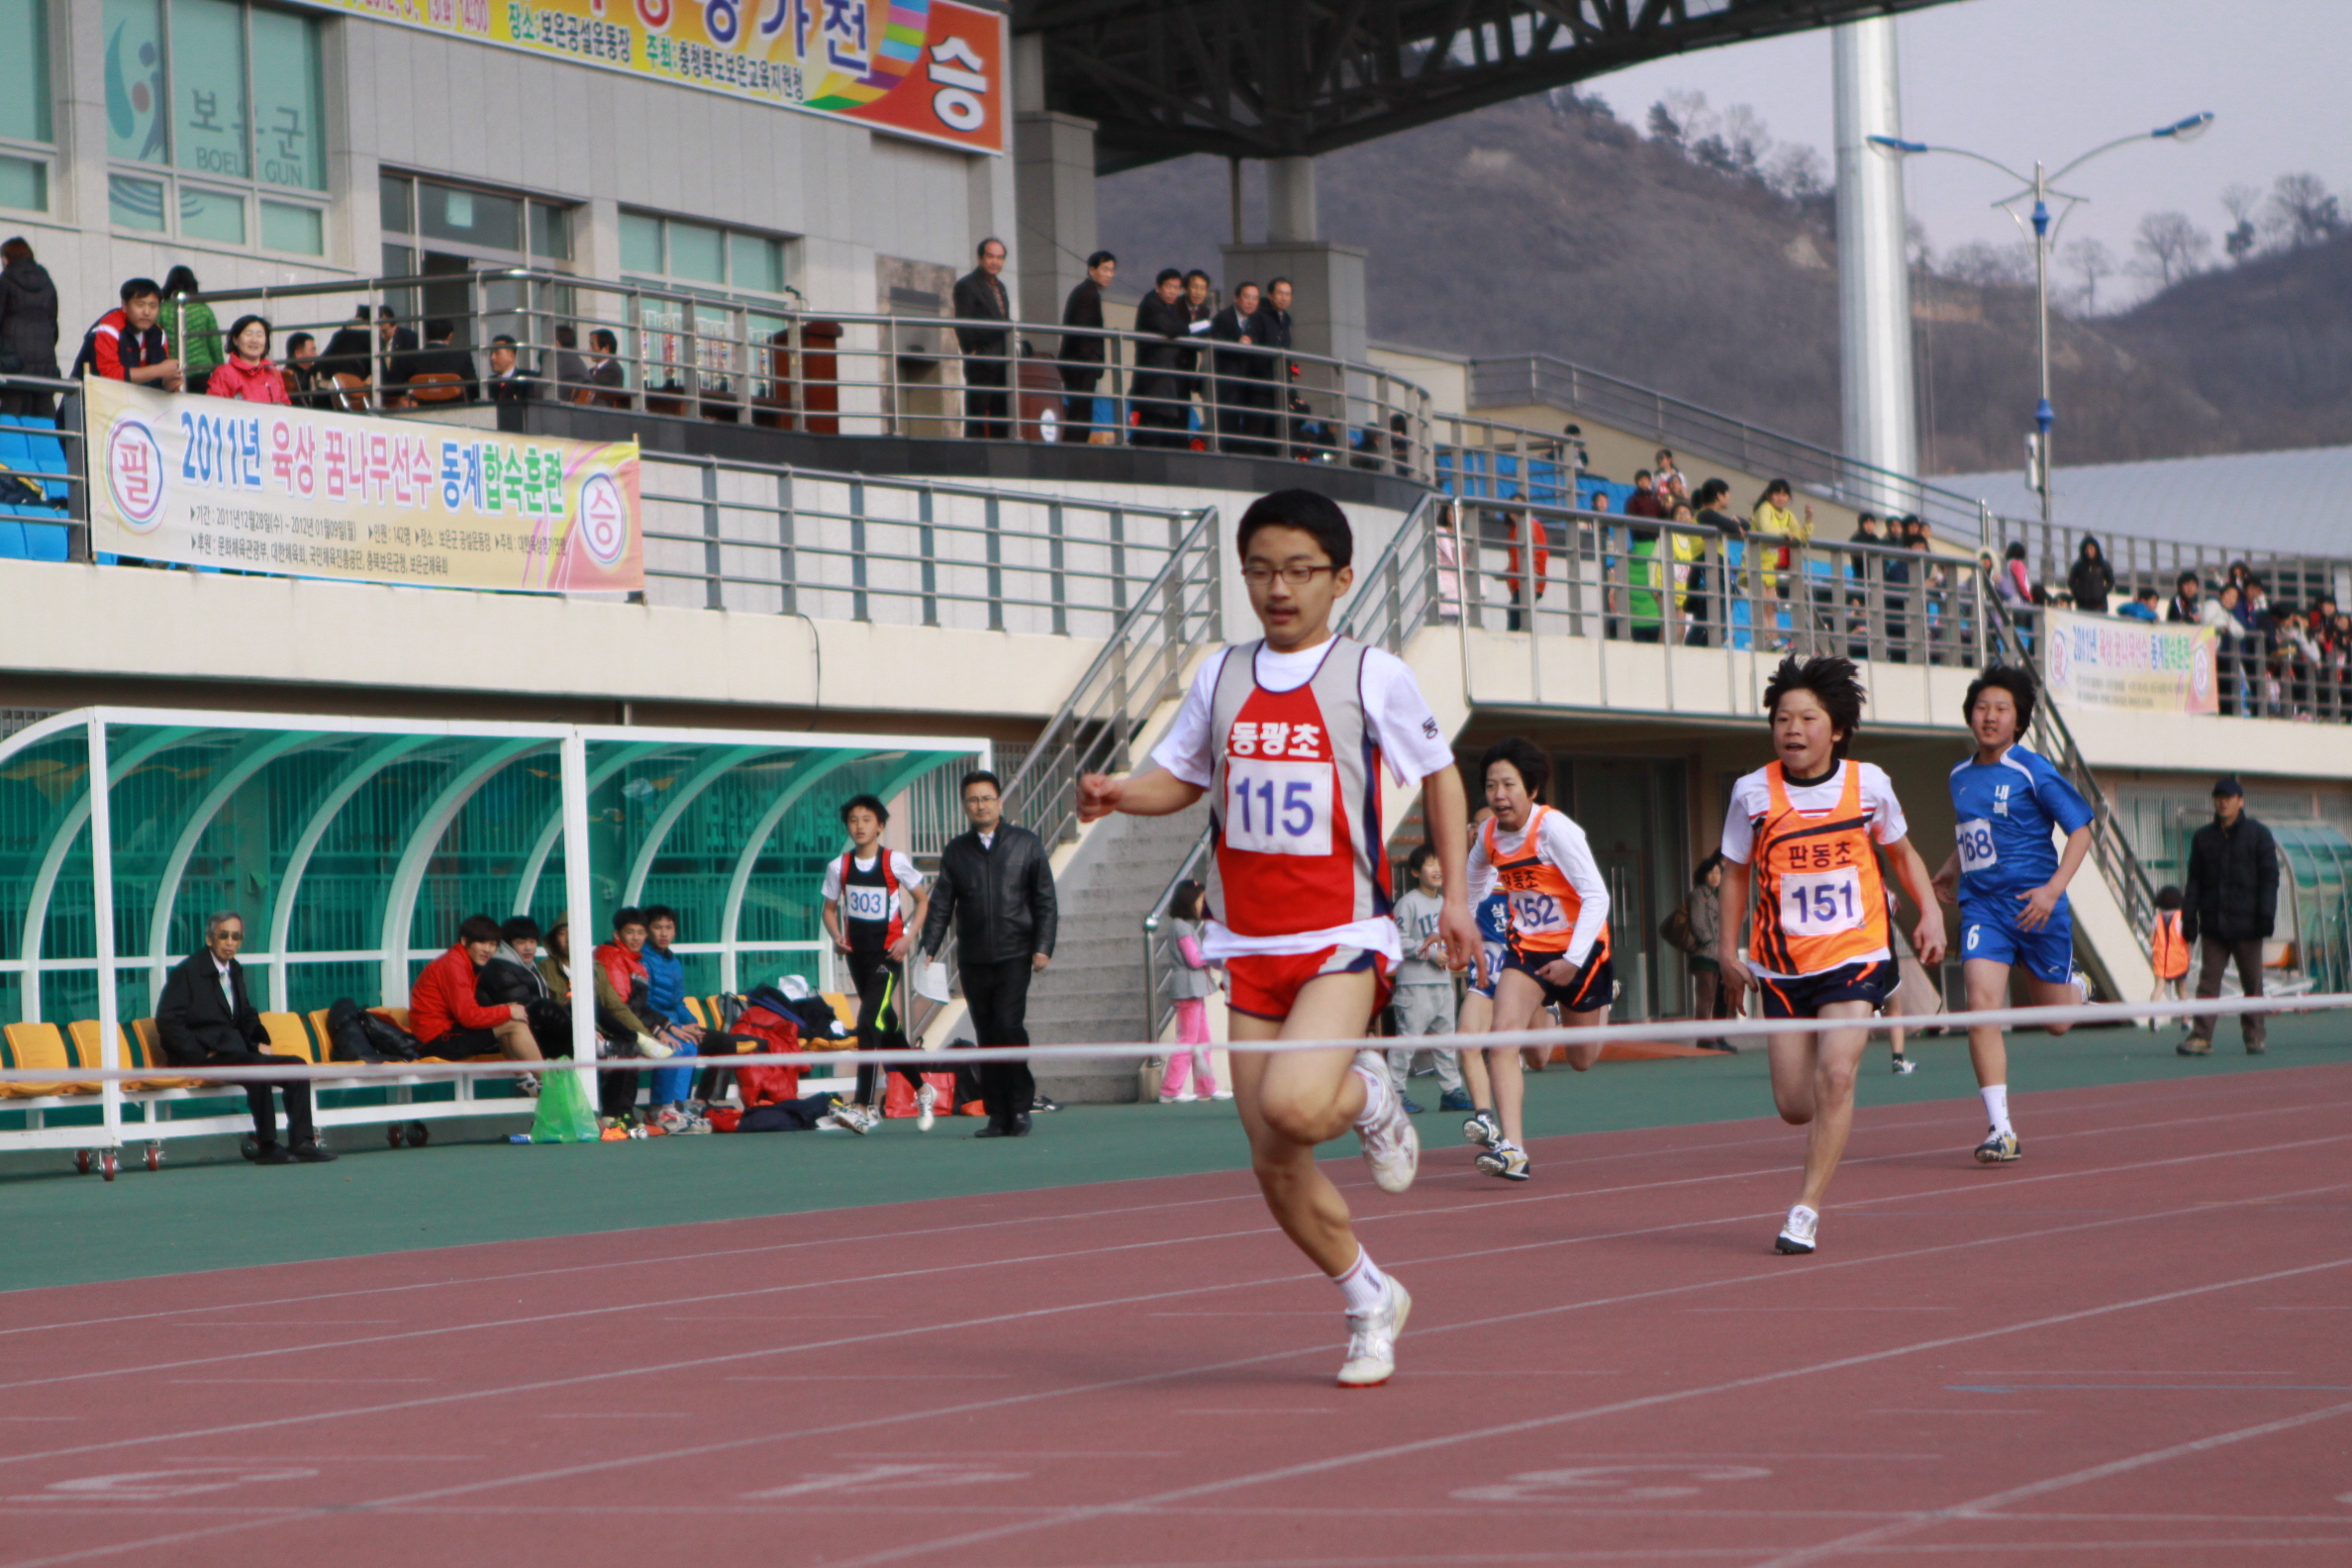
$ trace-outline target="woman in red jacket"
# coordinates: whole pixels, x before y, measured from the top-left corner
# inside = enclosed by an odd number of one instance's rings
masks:
[[[290,407],[283,369],[268,357],[272,328],[265,319],[249,314],[235,322],[228,336],[231,356],[214,370],[205,390],[212,396]]]

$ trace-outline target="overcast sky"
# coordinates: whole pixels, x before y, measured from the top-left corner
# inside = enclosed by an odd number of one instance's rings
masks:
[[[2019,169],[2042,157],[2053,169],[2101,143],[2209,109],[2219,118],[2197,143],[2120,147],[2080,170],[2070,183],[2093,200],[2070,218],[2061,242],[2094,235],[2124,258],[2141,216],[2154,210],[2182,210],[2218,240],[2228,223],[2217,193],[2234,180],[2266,188],[2282,172],[2314,171],[2352,207],[2352,98],[2341,78],[2352,53],[2352,0],[1955,0],[1897,20],[1906,138],[1968,148]],[[1810,142],[1832,169],[1831,43],[1824,31],[1686,54],[1588,82],[1634,125],[1669,91],[1702,91],[1716,108],[1745,102],[1759,111],[1776,142]],[[1964,159],[1925,156],[1908,160],[1908,204],[1938,253],[1971,240],[2014,242],[2018,232],[1988,204],[2007,193],[1996,171]]]

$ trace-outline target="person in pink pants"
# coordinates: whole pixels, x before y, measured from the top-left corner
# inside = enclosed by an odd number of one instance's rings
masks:
[[[1230,1091],[1220,1089],[1213,1070],[1207,1002],[1215,983],[1216,968],[1203,956],[1198,937],[1206,915],[1204,886],[1196,880],[1181,882],[1171,900],[1169,912],[1182,965],[1171,978],[1177,1025],[1177,1049],[1169,1057],[1159,1096],[1162,1103],[1230,1098]]]

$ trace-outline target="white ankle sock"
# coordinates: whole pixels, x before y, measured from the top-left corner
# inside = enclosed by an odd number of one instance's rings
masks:
[[[1988,1115],[1991,1127],[1996,1134],[2010,1134],[2013,1130],[2010,1124],[2008,1106],[2008,1086],[2004,1084],[1981,1088],[1981,1095]]]
[[[1378,1310],[1384,1298],[1386,1278],[1360,1244],[1358,1257],[1348,1270],[1332,1279],[1342,1294],[1345,1311],[1350,1314],[1362,1314]]]
[[[1352,1069],[1365,1085],[1365,1105],[1353,1124],[1359,1129],[1371,1127],[1387,1115],[1393,1096],[1393,1092],[1385,1071],[1374,1071],[1358,1063]]]

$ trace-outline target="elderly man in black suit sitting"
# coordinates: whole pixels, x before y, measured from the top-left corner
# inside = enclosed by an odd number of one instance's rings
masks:
[[[155,1013],[163,1052],[173,1065],[305,1066],[301,1059],[267,1053],[268,1034],[248,995],[245,974],[237,957],[245,934],[242,917],[232,911],[211,915],[206,922],[206,946],[173,967]],[[333,1161],[337,1156],[317,1141],[312,1117],[312,1097],[308,1080],[300,1078],[243,1082],[255,1126],[255,1147],[250,1157],[262,1164]],[[271,1088],[283,1092],[290,1148],[278,1143]]]

